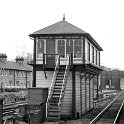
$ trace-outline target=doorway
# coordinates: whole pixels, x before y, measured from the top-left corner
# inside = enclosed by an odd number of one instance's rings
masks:
[[[47,53],[46,58],[46,64],[49,65],[55,65],[55,54],[54,56],[55,52],[55,40],[53,39],[47,39],[46,42],[46,55]]]

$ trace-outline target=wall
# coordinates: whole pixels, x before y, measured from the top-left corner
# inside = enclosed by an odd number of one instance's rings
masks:
[[[47,78],[45,78],[45,76],[44,71],[36,71],[36,87],[40,87],[49,88],[51,84],[54,72],[52,71],[46,71]]]
[[[101,72],[101,76],[100,80],[101,84],[100,87],[103,89],[107,88],[106,87],[106,85],[108,85],[110,89],[114,89],[119,90],[120,88],[120,82],[121,78],[124,78],[124,71],[114,70],[110,71],[103,71]]]
[[[64,97],[62,106],[61,111],[61,115],[64,119],[64,117],[69,118],[71,118],[72,110],[72,72],[69,72],[67,83]]]

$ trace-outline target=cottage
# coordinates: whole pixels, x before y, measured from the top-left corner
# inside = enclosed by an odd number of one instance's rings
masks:
[[[100,63],[100,52],[103,50],[90,34],[69,23],[63,17],[63,20],[47,27],[37,31],[29,35],[34,41],[34,54],[32,66],[33,66],[33,87],[45,87],[49,88],[49,92],[46,106],[47,110],[46,113],[47,121],[58,121],[62,118],[76,118],[80,117],[85,113],[94,107],[93,104],[93,78],[96,77],[98,83],[98,78],[101,70]]]
[[[27,88],[31,86],[32,82],[32,67],[30,66],[25,63],[23,58],[22,57],[18,57],[16,58],[16,62],[11,61],[7,61],[7,55],[5,54],[0,54],[0,87],[1,89],[8,88]]]
[[[27,91],[26,89],[30,87],[32,83],[32,67],[28,65],[25,63],[23,58],[22,57],[18,57],[16,58],[16,62],[8,61],[7,60],[7,55],[5,54],[0,54],[0,123],[4,123],[5,124],[9,123],[13,123],[14,118],[13,117],[16,110],[23,108],[22,106],[26,104],[27,102]],[[19,89],[23,89],[22,91]],[[19,104],[21,104],[20,106],[19,108]],[[1,122],[2,121],[4,122]]]

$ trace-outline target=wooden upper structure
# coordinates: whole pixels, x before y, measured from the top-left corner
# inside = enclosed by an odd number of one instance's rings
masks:
[[[34,64],[35,62],[38,64],[43,64],[43,58],[43,54],[61,54],[62,61],[63,61],[67,54],[71,53],[73,54],[74,62],[75,63],[81,63],[79,64],[86,63],[90,63],[98,67],[100,66],[100,51],[104,50],[100,47],[100,46],[93,38],[90,34],[71,24],[63,19],[63,20],[54,24],[37,31],[29,35],[30,37],[34,38]]]

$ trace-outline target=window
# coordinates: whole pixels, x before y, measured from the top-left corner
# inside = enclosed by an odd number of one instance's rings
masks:
[[[67,39],[66,42],[66,55],[69,54],[73,53],[73,40],[71,39]]]
[[[92,45],[92,63],[94,63],[94,47]]]
[[[95,53],[96,53],[96,66],[97,64],[97,49]]]
[[[4,76],[4,69],[1,69],[1,76]]]
[[[11,70],[9,70],[9,76],[13,76],[13,71]]]
[[[98,52],[97,55],[97,63],[100,67],[100,52]]]
[[[7,72],[9,71],[5,70],[4,71],[4,76],[7,76]]]
[[[25,72],[21,71],[21,77],[24,77],[24,73]]]
[[[81,41],[80,39],[67,39],[65,40],[61,39],[63,40],[58,40],[58,54],[60,54],[62,58],[65,58],[67,54],[71,54],[72,53],[74,58],[81,58],[81,48],[82,48],[81,44],[82,46]]]
[[[16,75],[18,78],[19,74],[19,71],[16,71]]]
[[[44,49],[44,40],[42,39],[38,39],[37,46],[37,58],[42,58],[43,57]]]
[[[65,40],[58,40],[58,54],[60,54],[62,58],[65,58]]]
[[[16,86],[19,87],[20,87],[20,82],[18,81],[16,81]]]
[[[96,49],[94,49],[94,64],[96,64]]]
[[[74,42],[74,58],[81,58],[81,40],[79,39],[75,39]]]
[[[27,77],[30,77],[30,72],[27,72]]]
[[[87,42],[87,56],[89,62],[90,60],[90,44],[91,43]]]

